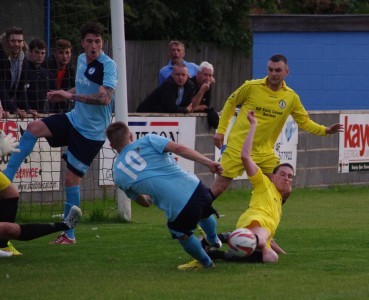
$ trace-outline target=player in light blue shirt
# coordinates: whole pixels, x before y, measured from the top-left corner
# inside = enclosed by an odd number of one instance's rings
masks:
[[[22,152],[12,155],[4,174],[12,181],[20,165],[33,149],[38,138],[45,136],[51,147],[58,147],[67,146],[63,158],[67,163],[67,170],[65,178],[66,201],[64,215],[68,215],[70,208],[74,205],[78,206],[80,202],[80,182],[95,157],[99,152],[105,141],[105,130],[111,121],[114,92],[118,78],[116,63],[103,52],[103,29],[98,23],[87,23],[81,27],[81,43],[85,52],[78,57],[75,88],[65,91],[61,90],[48,92],[48,101],[53,102],[69,100],[75,102],[74,109],[67,113],[52,115],[43,119],[30,122],[20,141],[19,148]],[[52,244],[76,244],[73,228],[59,236]]]
[[[210,190],[200,182],[196,176],[182,169],[176,162],[170,153],[174,153],[184,158],[189,159],[207,166],[212,173],[221,174],[223,169],[220,164],[207,158],[196,151],[174,142],[169,139],[153,134],[149,134],[131,143],[132,136],[127,125],[122,122],[116,122],[109,125],[106,131],[107,137],[110,142],[111,147],[119,153],[114,163],[113,170],[114,183],[127,194],[129,198],[144,206],[149,206],[153,203],[165,212],[168,226],[173,238],[178,240],[186,252],[196,259],[192,267],[193,269],[213,267],[213,263],[201,245],[201,242],[192,234],[198,224],[203,229],[210,244],[219,248],[221,243],[216,234],[216,222],[213,215],[215,211],[212,206],[214,198]]]

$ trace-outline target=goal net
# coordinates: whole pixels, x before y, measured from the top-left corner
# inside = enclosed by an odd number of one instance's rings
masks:
[[[0,12],[0,32],[5,33],[10,27],[18,27],[24,29],[24,39],[27,45],[34,39],[39,39],[45,42],[47,49],[44,67],[48,68],[47,60],[52,58],[56,50],[57,41],[61,39],[70,41],[72,47],[71,66],[75,69],[77,57],[82,51],[80,45],[79,28],[88,21],[98,22],[104,27],[106,32],[104,48],[105,53],[111,56],[111,34],[110,1],[74,0],[49,0],[11,1],[3,0]],[[15,176],[14,183],[20,192],[20,207],[17,218],[23,221],[38,218],[48,220],[53,217],[60,218],[63,214],[65,198],[64,181],[66,165],[61,156],[65,149],[57,148],[50,148],[45,138],[40,138],[33,151],[24,161]],[[92,220],[106,219],[108,217],[119,218],[117,214],[116,189],[112,183],[112,174],[111,167],[115,154],[108,148],[104,146],[83,178],[81,185],[81,207]],[[29,113],[23,121],[15,112],[0,120],[0,129],[12,134],[19,140],[28,123],[34,119]],[[10,156],[4,155],[1,159],[0,169],[5,170]],[[51,113],[45,105],[38,112],[40,118],[47,116]],[[46,103],[45,99],[37,99]]]

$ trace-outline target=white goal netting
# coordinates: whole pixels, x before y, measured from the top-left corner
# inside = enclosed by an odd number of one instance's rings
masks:
[[[60,39],[70,40],[72,46],[71,65],[75,68],[77,56],[81,53],[79,33],[80,27],[88,21],[99,22],[106,30],[104,51],[111,56],[110,1],[60,0],[48,0],[13,1],[3,0],[0,12],[0,32],[3,33],[11,27],[19,27],[24,29],[24,40],[28,44],[34,39],[41,39],[47,44],[46,60],[52,56],[56,49],[56,41]],[[28,156],[19,169],[15,177],[14,182],[21,194],[18,217],[23,220],[37,216],[47,219],[53,216],[59,218],[63,211],[65,198],[64,191],[64,178],[66,167],[65,162],[61,160],[62,148],[50,148],[46,140],[42,138],[37,143],[32,153]],[[114,155],[110,149],[103,149],[93,163],[81,182],[81,208],[89,215],[93,216],[97,219],[104,216],[116,215],[116,189],[111,183],[111,166]],[[17,114],[12,114],[7,118],[0,120],[0,129],[13,134],[19,140],[27,125],[32,119],[31,114],[23,120],[19,118]],[[2,157],[0,167],[1,171],[6,168],[9,157]],[[39,117],[43,117],[48,115],[46,111],[42,111]],[[104,169],[99,168],[104,164]]]

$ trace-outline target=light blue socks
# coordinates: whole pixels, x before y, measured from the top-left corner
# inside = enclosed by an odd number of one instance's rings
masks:
[[[216,229],[216,220],[213,214],[206,219],[201,219],[199,223],[200,226],[206,234],[206,239],[211,245],[215,245],[218,241]]]
[[[190,235],[187,240],[178,240],[186,252],[199,261],[204,267],[208,267],[212,265],[212,261],[206,253],[204,249],[202,248],[201,243],[194,235]]]
[[[14,177],[17,171],[22,163],[25,159],[32,151],[35,145],[38,138],[33,135],[28,131],[24,131],[22,138],[20,139],[20,143],[18,148],[20,149],[20,152],[11,154],[11,157],[4,172],[4,173],[9,180],[13,182]]]
[[[73,205],[79,206],[80,204],[80,186],[73,186],[71,187],[67,187],[65,188],[66,192],[66,201],[64,211],[64,217],[65,219],[68,215],[70,210]],[[70,239],[74,239],[74,228],[70,229],[65,232]]]

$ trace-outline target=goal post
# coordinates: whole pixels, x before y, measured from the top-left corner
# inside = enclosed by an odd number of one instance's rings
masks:
[[[124,0],[110,0],[111,16],[112,37],[113,59],[117,64],[119,77],[117,87],[115,93],[115,121],[122,121],[128,123],[127,91],[126,61],[125,44],[124,14]],[[118,212],[124,221],[131,221],[131,204],[130,200],[123,191],[117,188],[117,196]]]
[[[115,120],[128,122],[126,58],[126,46],[124,24],[124,0],[99,1],[79,0],[35,0],[23,1],[21,6],[18,1],[2,0],[1,4],[8,9],[0,12],[0,36],[8,29],[15,26],[23,29],[24,41],[27,45],[34,39],[44,40],[46,47],[45,65],[41,71],[48,76],[52,72],[54,76],[40,79],[44,82],[55,76],[58,41],[65,47],[67,41],[69,59],[63,89],[71,89],[74,81],[77,58],[83,51],[80,44],[80,36],[79,29],[87,22],[98,22],[103,28],[106,33],[103,51],[117,63],[119,77],[115,95]],[[20,192],[18,220],[27,220],[36,216],[41,220],[52,217],[58,218],[63,215],[65,200],[65,177],[67,166],[61,158],[65,148],[51,148],[45,139],[39,139],[33,150],[20,166],[13,182]],[[81,206],[87,218],[99,220],[103,217],[116,219],[117,215],[120,220],[131,221],[131,200],[112,183],[112,165],[115,155],[107,142],[91,164],[80,185]],[[29,113],[25,119],[20,119],[18,115],[12,113],[9,117],[5,117],[0,120],[0,130],[10,133],[19,140],[33,117]],[[43,84],[40,91],[36,79],[31,82],[21,82],[21,86],[24,91],[32,85],[32,91],[37,91],[37,101],[42,107],[39,112],[40,119],[51,115],[46,99],[47,86]],[[1,156],[0,161],[0,171],[5,169],[9,160],[9,156]],[[56,108],[52,113],[71,110],[72,106]],[[28,51],[25,46],[24,53]]]

